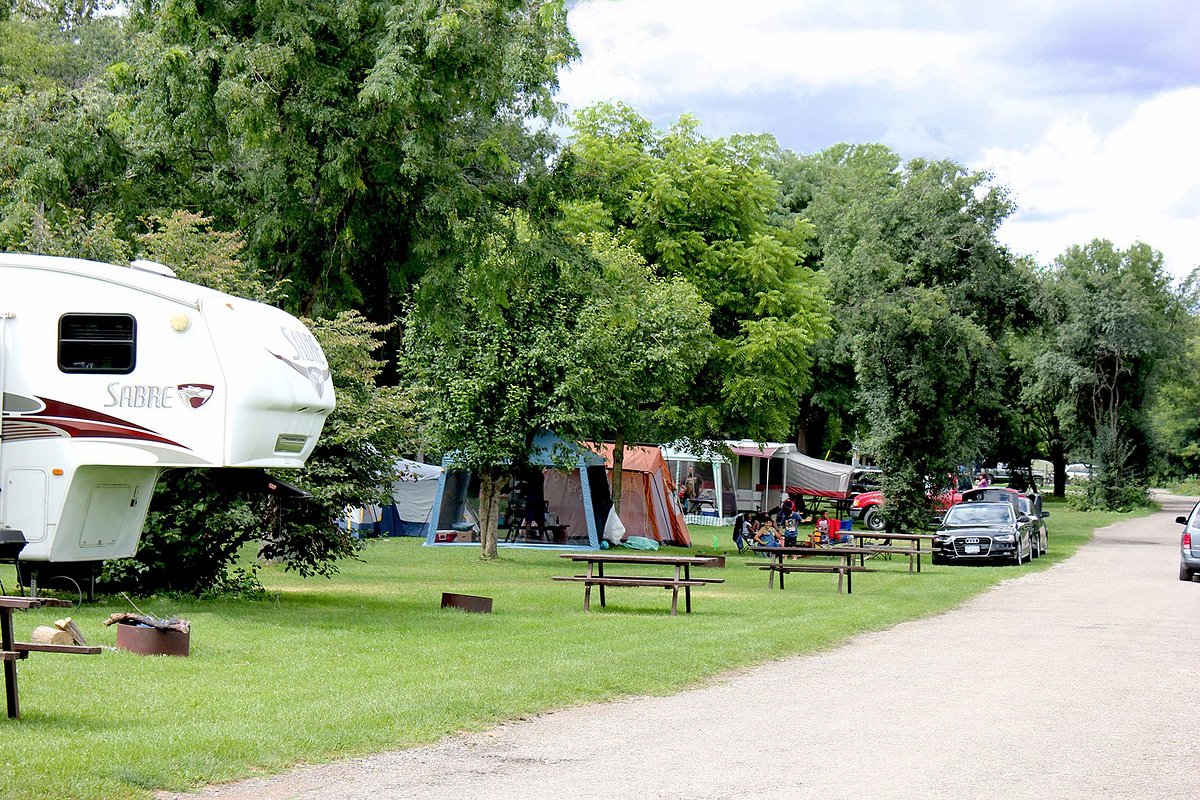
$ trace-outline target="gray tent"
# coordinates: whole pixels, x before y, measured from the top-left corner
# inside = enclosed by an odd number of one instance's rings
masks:
[[[394,470],[395,479],[392,484],[392,503],[384,506],[369,506],[351,514],[351,524],[355,529],[372,531],[377,534],[388,536],[424,536],[436,497],[439,479],[444,471],[442,467],[405,459],[395,461]]]
[[[849,497],[851,485],[851,475],[858,468],[848,465],[826,461],[795,452],[789,452],[784,457],[783,480],[788,494],[837,499],[845,499]]]

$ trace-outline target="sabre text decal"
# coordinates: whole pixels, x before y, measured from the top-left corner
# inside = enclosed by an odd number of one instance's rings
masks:
[[[112,382],[106,387],[110,400],[103,407],[142,408],[172,408],[179,407],[178,401],[182,398],[184,407],[197,408],[205,404],[212,395],[213,385],[193,383],[174,385],[124,384],[117,382]]]
[[[326,362],[322,352],[314,337],[306,330],[281,327],[281,331],[284,336],[292,345],[296,351],[291,360],[298,362],[309,362],[325,367]]]

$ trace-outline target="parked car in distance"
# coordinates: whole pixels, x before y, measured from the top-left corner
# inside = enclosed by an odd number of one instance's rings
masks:
[[[1032,519],[1034,524],[1033,529],[1033,556],[1036,558],[1047,553],[1048,547],[1048,527],[1044,519],[1050,515],[1048,511],[1040,511],[1036,508],[1034,499],[1023,495],[1019,499],[1019,513]]]
[[[973,488],[962,491],[960,502],[1008,502],[1019,512],[1019,505],[1020,493],[1012,489],[1005,487],[990,486]]]
[[[1180,581],[1191,581],[1196,574],[1200,573],[1200,513],[1200,503],[1198,503],[1187,516],[1178,516],[1175,521],[1184,526],[1181,536],[1180,548],[1181,552],[1179,575]]]
[[[966,502],[955,505],[947,511],[935,535],[932,559],[935,564],[944,564],[991,560],[1000,560],[1017,565],[1033,558],[1033,518],[1019,515],[1011,502]]]
[[[1068,464],[1065,469],[1066,475],[1068,481],[1079,481],[1089,479],[1091,475],[1090,470],[1090,466],[1086,464],[1077,463],[1075,464]]]
[[[851,474],[849,493],[851,497],[867,492],[879,490],[882,473],[879,469],[871,467],[856,468]]]
[[[994,483],[1007,482],[1010,478],[1010,472],[1007,464],[1002,462],[992,467],[985,467],[980,471],[990,474]]]

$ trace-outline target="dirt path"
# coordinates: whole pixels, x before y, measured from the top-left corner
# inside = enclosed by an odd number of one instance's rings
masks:
[[[1200,584],[1177,581],[1179,527],[1172,520],[1192,502],[1166,496],[1162,513],[1103,529],[1076,557],[1049,570],[1012,579],[952,612],[861,637],[832,652],[771,663],[701,689],[665,698],[640,698],[558,712],[425,748],[378,755],[205,790],[186,798],[343,800],[505,798],[772,798],[1200,798],[1195,690],[1200,679]],[[826,684],[778,696],[768,692],[786,676],[827,676]]]

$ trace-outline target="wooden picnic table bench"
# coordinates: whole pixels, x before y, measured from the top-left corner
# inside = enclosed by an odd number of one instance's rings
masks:
[[[751,547],[753,551],[771,558],[770,562],[760,565],[753,562],[747,562],[752,566],[767,570],[769,574],[768,586],[773,589],[775,576],[778,572],[780,589],[784,589],[784,576],[791,572],[806,573],[835,573],[839,576],[838,589],[841,593],[843,577],[845,581],[847,594],[852,593],[852,577],[855,572],[873,572],[862,564],[854,565],[853,560],[856,555],[861,556],[878,553],[876,548],[843,546],[821,547],[802,546],[786,547]],[[842,564],[791,563],[785,560],[790,556],[819,556],[842,558]]]
[[[102,648],[93,646],[63,645],[16,642],[13,628],[13,614],[15,610],[45,607],[70,607],[74,604],[69,601],[46,597],[22,597],[0,596],[0,659],[4,666],[8,718],[19,719],[19,704],[16,661],[27,658],[30,652],[40,652],[74,654],[99,654]]]
[[[584,611],[590,611],[590,594],[593,586],[598,587],[601,607],[606,605],[605,587],[643,586],[669,589],[672,593],[671,616],[677,615],[679,589],[683,589],[685,596],[685,613],[691,613],[691,588],[725,581],[718,578],[691,578],[690,571],[691,566],[709,566],[712,559],[706,557],[629,554],[607,552],[563,553],[562,558],[587,565],[585,575],[555,576],[551,580],[584,583]],[[673,567],[673,575],[604,575],[604,564],[643,565]]]
[[[784,575],[788,573],[836,573],[838,577],[838,593],[842,592],[843,579],[855,572],[869,572],[874,570],[859,565],[849,564],[803,564],[779,563],[774,561],[762,564],[749,563],[749,565],[761,570],[768,570],[772,573],[769,579],[769,588],[775,572],[779,574],[780,589],[784,589]]]
[[[923,541],[933,542],[935,535],[928,533],[914,533],[858,531],[850,531],[850,535],[856,539],[861,547],[874,547],[879,554],[896,553],[907,555],[909,559],[909,573],[913,572],[914,560],[917,574],[921,572],[921,555],[923,551],[921,545]],[[898,547],[888,544],[892,541],[910,542],[909,547]],[[867,539],[874,540],[882,540],[886,543],[882,545],[867,545]],[[860,564],[865,561],[865,556],[860,556]]]

